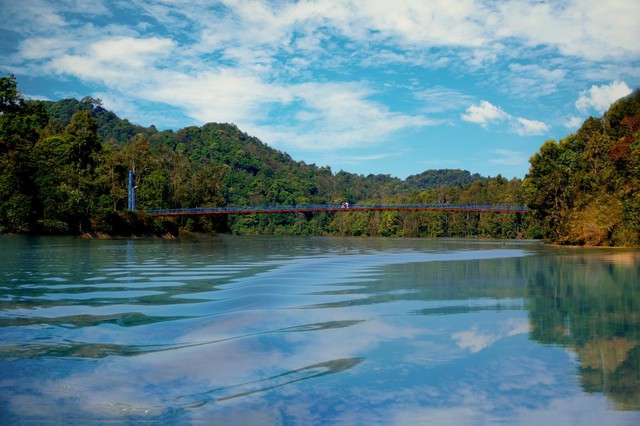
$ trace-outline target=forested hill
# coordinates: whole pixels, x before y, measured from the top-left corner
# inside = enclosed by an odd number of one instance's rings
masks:
[[[453,187],[460,187],[465,186],[473,182],[485,179],[477,173],[472,175],[469,171],[457,169],[441,169],[439,170],[428,170],[420,174],[408,176],[406,180],[406,184],[408,187],[422,190],[435,189],[442,186]]]
[[[552,140],[547,141],[531,159],[530,171],[523,184],[525,199],[534,212],[546,239],[560,244],[634,246],[640,246],[640,89],[630,95],[615,102],[601,118],[588,118],[578,131],[557,142]]]
[[[147,128],[132,123],[125,119],[121,119],[114,113],[103,108],[100,100],[89,97],[85,97],[80,101],[73,99],[64,99],[56,102],[50,101],[42,102],[50,119],[65,127],[70,124],[72,118],[75,113],[83,111],[89,111],[92,116],[96,118],[98,126],[97,128],[98,134],[104,142],[111,141],[124,144],[131,140],[131,138],[137,134],[143,134],[150,135],[158,132],[154,126]]]
[[[133,124],[102,107],[100,100],[87,97],[80,101],[73,99],[66,99],[55,102],[44,102],[48,115],[63,127],[69,125],[74,114],[80,111],[86,111],[96,118],[98,125],[98,134],[105,143],[117,147],[127,146],[134,137],[144,135],[155,153],[165,146],[197,163],[214,163],[227,166],[225,173],[226,180],[222,190],[226,204],[239,205],[285,204],[355,202],[365,200],[380,200],[395,196],[444,187],[460,187],[479,180],[488,179],[464,170],[428,170],[420,174],[409,176],[405,181],[386,175],[376,175],[362,176],[343,171],[334,174],[331,169],[293,160],[288,154],[274,149],[238,129],[235,125],[210,123],[200,127],[193,126],[174,131],[168,130],[160,132],[153,126],[147,128]],[[254,190],[246,191],[250,187]]]

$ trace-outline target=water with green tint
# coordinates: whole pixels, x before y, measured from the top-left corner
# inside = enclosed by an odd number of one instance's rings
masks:
[[[176,240],[85,240],[72,238],[0,236],[0,424],[29,423],[93,424],[97,423],[226,424],[555,424],[640,425],[640,250],[557,249],[536,243],[457,240],[308,238],[296,237],[204,237]]]

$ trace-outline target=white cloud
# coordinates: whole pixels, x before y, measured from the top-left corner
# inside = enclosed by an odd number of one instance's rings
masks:
[[[409,0],[402,0],[391,2],[383,0],[376,0],[356,5],[354,1],[352,8],[356,15],[351,19],[364,27],[394,38],[402,43],[429,46],[482,46],[487,40],[485,29],[474,14],[469,12],[474,10],[479,11],[479,16],[484,13],[475,0],[464,0],[453,3],[446,0],[439,0],[427,2],[417,2]]]
[[[495,25],[491,27],[499,39],[521,39],[528,46],[547,46],[557,49],[561,54],[593,61],[617,59],[625,60],[637,58],[640,53],[640,45],[629,41],[640,39],[640,27],[636,24],[640,13],[640,3],[632,0],[612,0],[605,2],[598,0],[572,0],[561,2],[513,1],[499,2],[496,7]]]
[[[74,45],[80,44],[71,40],[66,41],[60,38],[40,37],[35,37],[26,40],[20,44],[20,54],[23,59],[28,61],[35,60],[35,61],[44,60],[64,55]]]
[[[523,118],[515,117],[513,121],[513,126],[515,133],[521,136],[532,136],[539,135],[543,134],[549,130],[549,126],[543,122],[535,120],[530,120]]]
[[[296,95],[304,101],[305,106],[316,112],[319,119],[325,124],[336,126],[338,131],[347,131],[354,128],[368,128],[389,131],[396,130],[409,126],[421,126],[429,124],[427,120],[419,116],[413,116],[391,112],[387,107],[380,103],[369,100],[370,96],[376,93],[364,85],[352,83],[306,83],[295,87]]]
[[[293,99],[289,90],[283,86],[265,83],[259,78],[248,73],[242,73],[237,70],[227,68],[223,68],[218,70],[200,73],[193,75],[180,72],[165,72],[157,69],[154,79],[156,84],[145,87],[143,91],[139,91],[139,96],[149,100],[175,105],[181,107],[190,116],[202,123],[214,121],[225,122],[232,122],[240,125],[257,121],[264,117],[268,112],[268,104],[273,103],[287,103]]]
[[[482,101],[476,105],[472,105],[467,108],[466,113],[461,115],[461,120],[477,124],[486,129],[490,123],[496,123],[506,121],[509,123],[511,131],[521,136],[526,136],[539,135],[549,130],[549,126],[543,122],[535,120],[526,119],[521,117],[515,117],[487,101]]]
[[[477,105],[472,105],[467,108],[466,113],[461,116],[462,120],[469,122],[474,123],[486,128],[489,123],[503,121],[511,116],[500,108],[493,105],[487,101],[483,100]]]
[[[113,66],[123,65],[129,68],[139,68],[151,66],[157,57],[168,57],[175,48],[175,42],[171,39],[155,37],[145,38],[123,37],[115,37],[97,41],[90,46],[90,53],[93,58],[103,64]]]
[[[581,125],[584,121],[584,118],[577,116],[571,116],[567,118],[563,124],[564,127],[570,129],[574,130],[581,126]]]
[[[113,37],[96,41],[85,46],[69,46],[71,52],[62,54],[56,50],[46,65],[59,74],[75,76],[85,81],[95,81],[102,82],[113,89],[133,88],[148,85],[157,71],[157,62],[168,57],[176,45],[171,39],[153,37],[149,38]]]
[[[614,101],[631,93],[632,90],[629,87],[625,82],[615,81],[607,85],[598,86],[594,85],[589,89],[581,92],[579,97],[575,104],[576,108],[584,114],[590,110],[594,110],[601,114],[605,112]]]
[[[384,105],[370,99],[371,91],[362,85],[350,83],[307,83],[290,87],[290,92],[299,104],[296,120],[282,125],[259,125],[261,138],[267,142],[274,145],[301,148],[314,151],[323,151],[337,149],[370,146],[388,138],[396,132],[409,128],[416,128],[432,125],[436,123],[420,115],[411,115],[393,112]]]

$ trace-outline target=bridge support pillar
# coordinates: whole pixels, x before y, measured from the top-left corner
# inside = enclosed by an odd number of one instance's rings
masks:
[[[137,186],[135,186],[135,171],[129,171],[128,188],[128,210],[132,211],[136,211],[136,192]]]

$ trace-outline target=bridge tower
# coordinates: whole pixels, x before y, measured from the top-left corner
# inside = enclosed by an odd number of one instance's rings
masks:
[[[135,186],[135,171],[129,171],[128,190],[128,210],[132,211],[136,211],[136,192],[137,186]]]

